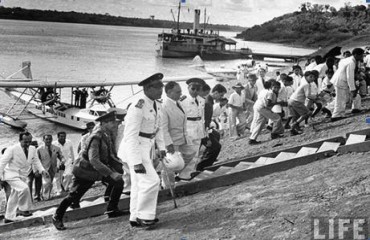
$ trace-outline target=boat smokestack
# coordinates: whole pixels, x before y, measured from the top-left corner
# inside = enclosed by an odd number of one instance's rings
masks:
[[[194,14],[194,18],[193,29],[195,34],[197,34],[199,28],[200,16],[200,9],[195,9]]]

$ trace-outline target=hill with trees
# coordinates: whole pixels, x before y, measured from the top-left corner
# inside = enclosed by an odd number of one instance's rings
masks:
[[[40,21],[59,22],[74,23],[91,24],[112,25],[129,26],[144,27],[167,28],[175,28],[177,24],[173,21],[163,20],[158,20],[150,18],[146,19],[140,18],[131,18],[115,16],[112,16],[108,14],[97,14],[74,12],[75,11],[65,12],[46,10],[38,10],[32,9],[32,10],[20,8],[8,8],[0,6],[0,19],[28,20],[33,21]],[[241,31],[245,28],[239,26],[222,24],[208,24],[207,28],[223,31]],[[192,28],[193,23],[181,22],[180,27],[185,29],[188,28]]]
[[[312,47],[329,46],[352,38],[356,36],[366,35],[370,34],[370,5],[366,6],[362,5],[352,6],[348,3],[338,10],[328,4],[324,5],[320,4],[313,4],[307,2],[300,5],[300,11],[298,11],[280,16],[260,25],[256,25],[247,29],[236,36],[245,40],[256,41],[261,41],[281,43],[287,43],[301,46]]]

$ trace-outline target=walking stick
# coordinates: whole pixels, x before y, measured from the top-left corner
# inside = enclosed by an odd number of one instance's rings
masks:
[[[169,186],[170,191],[174,204],[174,208],[177,208],[176,197],[174,191],[174,190],[170,181],[168,174],[168,170],[163,161],[163,158],[161,159],[160,160],[162,164],[162,166],[165,172],[165,180]]]

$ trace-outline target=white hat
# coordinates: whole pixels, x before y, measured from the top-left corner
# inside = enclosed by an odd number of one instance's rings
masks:
[[[176,152],[172,154],[168,152],[163,160],[164,165],[169,169],[173,171],[179,171],[183,169],[185,165],[184,161],[181,155],[181,153],[176,151]]]

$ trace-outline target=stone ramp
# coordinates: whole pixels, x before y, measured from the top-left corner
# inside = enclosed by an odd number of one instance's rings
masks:
[[[207,168],[202,172],[189,181],[181,181],[176,183],[175,194],[178,196],[183,196],[223,186],[227,186],[251,179],[286,170],[298,166],[307,164],[333,156],[339,152],[344,153],[353,151],[357,152],[359,151],[370,150],[370,141],[366,141],[370,133],[370,128],[365,130],[349,133],[344,137],[336,137],[312,143],[251,157],[217,164]],[[102,197],[99,198],[82,200],[80,204],[82,208],[74,210],[70,209],[66,212],[64,220],[67,222],[105,214],[106,205]],[[5,224],[0,224],[0,232],[9,231],[20,228],[51,223],[51,216],[55,212],[56,206],[49,207],[35,211],[33,216],[13,223]],[[129,210],[129,196],[122,195],[119,205],[120,209]],[[172,198],[168,189],[160,191],[158,199],[159,202],[168,200]]]

